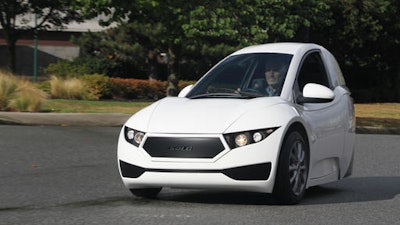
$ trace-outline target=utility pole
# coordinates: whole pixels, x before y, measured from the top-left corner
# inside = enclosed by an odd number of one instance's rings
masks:
[[[33,60],[33,68],[34,82],[38,81],[37,80],[37,57],[38,39],[37,22],[37,17],[38,17],[37,13],[35,13],[35,17],[34,21],[35,25],[34,32],[34,43]]]

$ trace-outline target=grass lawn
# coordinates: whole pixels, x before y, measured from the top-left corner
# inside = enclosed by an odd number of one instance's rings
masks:
[[[76,100],[50,99],[45,101],[45,102],[42,106],[42,111],[47,112],[77,113],[122,113],[131,114],[135,113],[146,106],[150,105],[153,102],[133,102],[111,101],[98,101]]]
[[[400,128],[400,103],[378,103],[376,104],[355,104],[355,109],[357,120],[357,125],[360,126],[387,127],[393,127]]]
[[[153,102],[133,102],[111,101],[96,101],[74,100],[70,100],[50,99],[45,102],[42,107],[42,110],[46,112],[63,112],[70,113],[74,112],[93,113],[122,113],[131,114],[135,113],[146,106],[150,105]],[[355,109],[357,120],[357,125],[360,126],[389,127],[395,127],[400,128],[400,104],[396,103],[381,103],[379,104],[355,104]]]

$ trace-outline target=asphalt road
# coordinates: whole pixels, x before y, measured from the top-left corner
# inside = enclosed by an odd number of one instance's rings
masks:
[[[342,181],[310,189],[301,204],[293,206],[274,205],[267,195],[248,193],[211,191],[164,189],[157,200],[134,198],[123,186],[117,171],[116,151],[119,128],[39,126],[12,126],[2,125],[0,131],[0,225],[19,224],[24,225],[35,224],[86,224],[141,224],[230,224],[336,224],[400,224],[400,136],[392,135],[357,135],[356,159],[353,176]]]

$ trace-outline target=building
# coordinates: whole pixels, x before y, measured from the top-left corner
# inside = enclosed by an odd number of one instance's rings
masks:
[[[42,69],[48,66],[49,64],[54,63],[60,60],[71,60],[79,56],[79,47],[70,41],[72,36],[78,36],[85,32],[100,32],[110,27],[101,27],[98,22],[100,18],[89,20],[82,23],[73,22],[69,24],[62,30],[54,28],[47,31],[38,31],[38,45],[37,52],[38,74],[42,74]],[[34,60],[34,35],[32,31],[24,31],[16,44],[16,72],[18,75],[33,76]],[[2,27],[0,25],[0,68],[5,70],[7,63],[7,45],[5,40],[1,31]],[[30,25],[33,26],[34,16],[30,15],[28,18]]]

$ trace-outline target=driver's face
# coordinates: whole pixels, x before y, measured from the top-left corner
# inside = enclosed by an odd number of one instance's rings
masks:
[[[267,81],[269,85],[274,85],[278,83],[279,78],[281,75],[281,74],[277,69],[271,68],[266,68],[265,75]]]

